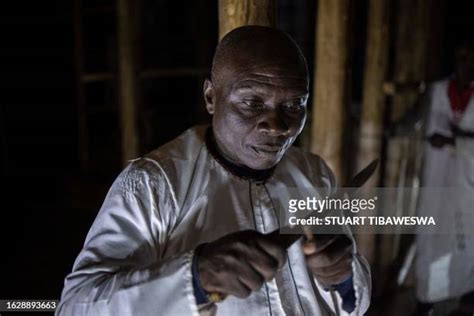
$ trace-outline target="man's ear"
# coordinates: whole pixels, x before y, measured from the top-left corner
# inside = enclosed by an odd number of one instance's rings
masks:
[[[211,115],[213,115],[215,110],[215,91],[212,83],[209,79],[205,79],[203,89],[204,98],[206,106],[207,112]]]

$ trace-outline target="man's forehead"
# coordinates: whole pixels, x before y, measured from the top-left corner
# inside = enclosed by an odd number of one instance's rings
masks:
[[[309,79],[306,72],[292,67],[283,67],[275,65],[261,64],[263,65],[254,65],[235,67],[231,66],[228,70],[228,77],[234,90],[239,89],[237,90],[249,89],[256,90],[271,89],[276,87],[283,88],[289,88],[298,90],[308,91]]]
[[[232,86],[232,90],[238,93],[253,92],[265,93],[272,92],[276,90],[280,91],[285,90],[286,92],[290,92],[296,96],[294,97],[302,97],[308,94],[308,86],[307,81],[302,77],[270,78],[264,77],[262,78],[256,78],[240,80],[236,80]]]
[[[278,57],[262,54],[251,54],[247,52],[242,54],[230,56],[226,61],[223,67],[227,68],[236,75],[241,76],[249,75],[275,77],[307,77],[307,69],[303,61],[297,58],[290,58]]]

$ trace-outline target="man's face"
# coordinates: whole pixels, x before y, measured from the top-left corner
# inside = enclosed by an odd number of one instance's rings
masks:
[[[243,165],[256,170],[262,170],[270,168],[277,164],[302,130],[306,119],[306,105],[308,97],[308,80],[306,75],[293,69],[279,65],[249,65],[242,66],[236,65],[225,71],[218,83],[206,82],[204,91],[208,110],[213,116],[212,124],[215,137],[219,150],[227,159],[236,164]]]

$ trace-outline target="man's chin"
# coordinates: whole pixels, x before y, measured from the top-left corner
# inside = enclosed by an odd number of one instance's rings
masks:
[[[277,156],[272,158],[268,159],[261,159],[263,158],[257,159],[249,159],[246,164],[247,167],[252,169],[255,170],[260,170],[258,171],[270,169],[277,165],[280,160]]]

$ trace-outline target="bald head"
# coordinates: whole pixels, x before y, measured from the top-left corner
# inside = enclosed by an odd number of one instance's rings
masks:
[[[260,26],[245,26],[234,29],[230,32],[221,40],[216,49],[213,61],[211,75],[212,80],[216,83],[224,77],[221,75],[231,73],[242,68],[253,67],[269,68],[276,67],[285,69],[298,76],[308,77],[308,73],[306,61],[300,49],[297,45],[287,34],[280,30],[268,27]]]

